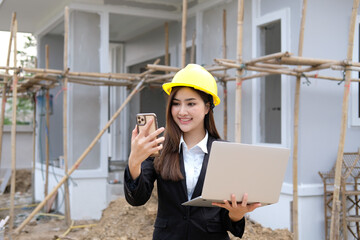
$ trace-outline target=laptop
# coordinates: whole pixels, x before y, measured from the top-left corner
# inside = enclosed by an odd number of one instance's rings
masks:
[[[237,201],[241,203],[244,193],[248,193],[248,204],[259,202],[264,206],[278,202],[283,181],[290,153],[290,149],[278,147],[259,146],[230,142],[224,142],[216,141],[213,142],[210,154],[202,192],[201,196],[181,204],[187,206],[214,207],[211,202],[219,202],[223,203],[223,200],[231,200],[231,194],[235,194]]]

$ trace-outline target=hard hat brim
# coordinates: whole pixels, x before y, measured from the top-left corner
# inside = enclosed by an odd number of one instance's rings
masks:
[[[173,87],[179,87],[181,86],[186,87],[190,87],[204,92],[211,95],[213,97],[214,105],[217,106],[220,102],[220,98],[214,94],[205,89],[198,86],[192,84],[182,83],[175,83],[169,82],[171,83],[166,83],[162,85],[163,90],[164,90],[169,96],[171,92]]]

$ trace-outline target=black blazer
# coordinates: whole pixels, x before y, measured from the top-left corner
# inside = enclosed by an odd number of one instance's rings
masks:
[[[237,222],[232,222],[229,217],[226,209],[215,207],[214,208],[181,206],[182,203],[188,201],[187,196],[186,179],[179,181],[171,181],[162,179],[156,172],[153,165],[153,158],[148,158],[142,163],[140,176],[134,181],[131,177],[128,167],[126,167],[124,177],[124,188],[126,201],[133,206],[139,206],[144,204],[149,200],[154,184],[157,179],[158,197],[158,209],[157,216],[154,227],[153,239],[158,240],[164,239],[177,240],[224,240],[229,239],[227,232],[228,231],[238,237],[242,237],[245,226],[245,218]],[[205,154],[201,171],[192,198],[201,196],[209,155]],[[182,153],[180,153],[180,165],[182,174],[186,178]],[[215,139],[209,135],[207,147],[210,153],[212,143]]]

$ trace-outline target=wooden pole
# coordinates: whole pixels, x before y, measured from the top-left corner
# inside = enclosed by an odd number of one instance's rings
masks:
[[[8,77],[5,77],[4,79],[4,83],[2,87],[2,104],[0,120],[0,166],[1,168],[2,151],[3,131],[5,115],[6,97],[7,87]],[[16,18],[16,12],[12,13],[12,19],[10,29],[10,36],[8,48],[8,51],[6,65],[8,68],[10,64],[10,57],[11,49],[13,34],[13,30],[14,22]],[[7,69],[5,73],[6,75],[8,74],[8,70]]]
[[[68,87],[68,79],[66,75],[63,82],[63,137],[64,171],[66,175],[68,171],[68,151],[67,120],[68,109],[67,105]],[[68,43],[69,21],[69,10],[68,6],[65,7],[64,20],[64,72],[68,72]],[[69,194],[69,188],[68,181],[65,181],[64,185],[65,193],[65,221],[67,226],[71,225],[70,205]]]
[[[181,67],[184,68],[186,64],[186,33],[187,15],[187,0],[183,0],[183,4],[182,21],[182,35],[181,39],[182,47],[182,56]]]
[[[45,97],[46,103],[46,122],[45,141],[45,156],[46,160],[45,175],[44,197],[46,197],[48,193],[49,172],[49,129],[50,125],[49,110],[49,101],[50,97],[49,92],[49,88],[48,90],[47,88]],[[45,61],[46,69],[50,68],[49,67],[49,47],[47,44],[45,47],[46,63]]]
[[[81,77],[94,77],[111,79],[128,80],[136,80],[139,74],[123,73],[110,73],[112,74],[106,73],[101,73],[81,72],[67,72],[68,77],[72,76]],[[52,74],[59,75],[63,75],[66,73],[62,70],[44,69],[25,68],[21,67],[4,67],[0,66],[0,69],[9,70],[17,70],[25,72],[33,73]]]
[[[247,62],[244,63],[247,65],[252,65],[258,62],[262,62],[267,61],[278,58],[282,59],[282,57],[290,57],[290,53],[288,52],[278,52],[280,53],[275,53],[264,56],[259,57],[251,60]]]
[[[242,80],[241,76],[243,71],[242,69],[236,69],[236,89],[235,110],[235,141],[237,142],[241,142],[241,118],[242,90]],[[238,0],[238,8],[237,29],[237,52],[236,63],[240,65],[242,64],[242,46],[243,30],[244,8],[244,0]]]
[[[223,91],[224,112],[223,113],[223,134],[224,140],[227,140],[228,124],[228,115],[227,102],[228,98],[227,89],[227,83],[226,81],[222,81]],[[223,13],[223,44],[222,48],[223,56],[221,56],[225,59],[227,58],[226,35],[226,30],[227,25],[226,18],[226,11],[224,8]],[[226,75],[227,71],[225,69],[224,71],[224,75]]]
[[[11,192],[10,201],[10,217],[9,230],[11,233],[13,229],[14,219],[14,198],[15,194],[16,174],[16,123],[17,101],[17,83],[18,79],[16,70],[14,72],[12,88],[13,95],[12,98],[12,117],[11,140],[11,153],[12,158],[11,167],[11,187],[10,194]],[[18,65],[17,64],[17,19],[15,19],[14,24],[13,34],[14,48],[13,56],[14,60],[14,66]]]
[[[295,102],[294,111],[294,129],[293,152],[293,192],[292,215],[292,220],[293,228],[294,240],[299,240],[298,217],[298,141],[299,137],[298,136],[299,114],[300,95],[301,77],[299,74],[296,78]],[[302,56],[303,52],[304,33],[306,16],[307,0],[303,0],[302,13],[301,23],[300,30],[299,39],[298,56]],[[298,67],[301,68],[301,66]]]
[[[190,57],[191,55],[190,59],[190,63],[195,63],[195,45],[196,35],[196,31],[193,32],[192,41],[191,52]]]
[[[344,93],[343,97],[342,112],[341,130],[337,158],[335,167],[335,171],[334,190],[333,195],[332,210],[330,230],[330,240],[335,240],[339,239],[339,219],[340,207],[339,194],[341,182],[342,163],[344,148],[346,132],[349,100],[351,72],[346,70],[345,76]],[[350,63],[352,61],[353,47],[354,35],[356,24],[356,20],[358,9],[359,4],[359,0],[354,0],[352,9],[351,18],[348,41],[347,59]],[[347,231],[344,228],[343,231]]]
[[[323,64],[327,63],[331,63],[339,65],[345,64],[343,62],[339,61],[329,60],[325,59],[321,59],[307,58],[296,56],[291,56],[289,57],[285,56],[280,58],[273,60],[275,59],[267,61],[270,62],[275,62],[279,64],[292,65],[309,65],[314,66]]]
[[[31,187],[32,191],[32,203],[35,203],[35,171],[36,157],[35,153],[36,149],[36,93],[33,93],[33,153],[32,170],[32,183]]]
[[[87,155],[100,139],[101,137],[115,120],[119,115],[123,109],[137,92],[139,92],[139,90],[143,84],[145,80],[141,80],[129,95],[123,103],[119,108],[114,114],[105,126],[98,134],[93,140],[88,147],[81,155],[77,160],[72,167],[64,176],[58,183],[54,188],[46,197],[33,211],[15,231],[18,234],[35,215],[43,208],[46,203],[68,179],[71,174],[76,170]]]
[[[169,66],[169,29],[168,24],[169,26],[168,22],[165,22],[164,26],[165,30],[165,65],[168,66]]]

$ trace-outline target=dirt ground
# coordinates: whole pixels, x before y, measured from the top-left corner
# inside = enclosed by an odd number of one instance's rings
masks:
[[[102,218],[98,221],[91,220],[85,221],[76,221],[72,223],[72,229],[66,226],[63,216],[55,214],[52,215],[38,214],[26,225],[18,235],[12,235],[12,240],[41,240],[58,239],[81,240],[152,240],[153,224],[156,216],[157,204],[156,196],[153,196],[148,203],[140,207],[133,207],[126,203],[123,197],[111,202],[107,208],[103,211]],[[20,207],[16,208],[14,224],[16,228],[31,213],[35,206],[31,205],[32,200],[29,181],[31,174],[22,172],[21,174],[17,174],[17,185],[20,187],[16,189],[15,200],[15,205]],[[272,230],[268,228],[265,228],[247,218],[245,234],[242,239],[249,240],[289,240],[293,239],[291,233],[285,229]],[[10,194],[6,193],[0,196],[0,218],[4,219],[9,213],[8,207],[10,206]],[[7,226],[5,234],[5,240],[9,238]],[[231,236],[231,240],[240,239],[235,237]],[[20,186],[25,186],[22,190]]]

